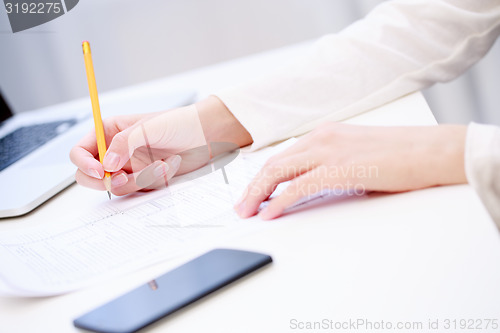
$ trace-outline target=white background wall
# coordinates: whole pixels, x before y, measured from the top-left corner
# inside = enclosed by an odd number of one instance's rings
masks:
[[[157,78],[213,63],[309,39],[340,30],[351,22],[362,17],[382,0],[258,0],[246,1],[224,0],[82,0],[72,11],[53,21],[25,32],[11,34],[6,12],[0,9],[0,87],[16,111],[20,112],[88,95],[81,48],[82,39],[91,41],[99,91],[105,91]],[[473,120],[500,124],[500,42],[485,59],[460,79],[450,84],[436,86],[427,90],[426,95],[439,120],[446,122],[466,122]]]

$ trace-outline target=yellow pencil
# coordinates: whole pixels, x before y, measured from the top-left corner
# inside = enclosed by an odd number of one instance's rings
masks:
[[[87,76],[90,95],[93,113],[97,143],[100,162],[102,163],[107,149],[103,125],[101,116],[95,77],[94,72],[89,41],[84,41],[82,45]],[[111,181],[109,172],[105,172],[105,175],[103,181],[108,194],[109,199],[111,199]]]

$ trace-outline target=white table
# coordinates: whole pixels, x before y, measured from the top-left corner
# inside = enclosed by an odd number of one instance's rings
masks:
[[[153,332],[275,332],[313,331],[298,329],[310,322],[320,322],[325,332],[330,325],[347,325],[349,321],[368,320],[373,325],[391,324],[422,325],[422,332],[428,330],[429,319],[443,331],[453,332],[457,329],[444,330],[446,324],[453,325],[453,319],[500,319],[500,241],[497,230],[475,193],[469,186],[460,185],[390,195],[372,194],[366,197],[342,199],[288,215],[273,222],[273,227],[267,230],[220,241],[217,246],[253,250],[271,254],[274,260],[272,265],[157,323],[145,330]],[[0,297],[0,332],[76,332],[71,322],[77,316],[131,289],[200,254],[200,250],[108,282],[65,295],[36,299]],[[224,86],[256,76],[278,65],[284,59],[304,51],[306,43],[189,72],[102,95],[103,103],[120,100],[121,96],[151,96],[166,90],[194,88],[203,96]],[[33,212],[23,217],[0,220],[0,232],[40,225],[52,226],[54,215],[62,212],[78,216],[102,200],[104,194],[73,185]],[[435,120],[420,94],[415,94],[348,121],[352,123],[395,125],[434,124]],[[83,99],[73,103],[87,103]]]

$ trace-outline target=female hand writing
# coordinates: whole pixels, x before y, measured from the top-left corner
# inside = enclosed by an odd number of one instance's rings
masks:
[[[218,98],[212,96],[194,105],[157,113],[114,117],[103,121],[107,141],[109,146],[102,165],[98,160],[95,133],[91,132],[80,141],[70,152],[70,158],[78,168],[75,176],[78,183],[84,186],[99,190],[104,190],[102,179],[105,170],[111,172],[112,194],[123,195],[133,192],[166,186],[166,182],[177,173],[189,172],[205,164],[210,157],[207,147],[207,142],[229,142],[241,147],[250,143],[252,138]]]

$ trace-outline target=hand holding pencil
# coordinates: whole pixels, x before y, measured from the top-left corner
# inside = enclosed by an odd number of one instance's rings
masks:
[[[180,166],[181,158],[174,152],[186,150],[193,147],[193,140],[197,142],[196,146],[205,144],[203,133],[195,106],[188,107],[189,112],[167,110],[169,118],[162,121],[164,112],[152,114],[139,114],[116,117],[106,122],[102,121],[89,42],[84,41],[82,45],[92,105],[95,127],[95,133],[89,133],[71,150],[70,157],[73,163],[79,167],[75,175],[77,183],[99,190],[106,189],[111,200],[111,191],[118,196],[142,190],[148,190],[168,186],[167,181],[174,176]],[[157,138],[172,132],[177,134],[166,142],[152,142],[152,146],[148,143],[145,131],[149,132],[152,138]],[[122,139],[130,134],[135,138],[138,129],[140,133],[138,144],[134,140],[130,142],[114,139],[118,133]],[[182,130],[173,124],[182,125]],[[106,137],[109,144],[109,149],[106,143]],[[147,118],[153,118],[146,123]],[[99,154],[99,161],[95,158]],[[199,132],[197,136],[193,134]]]
[[[212,96],[195,104],[159,112],[125,115],[109,118],[102,123],[90,50],[89,42],[83,42],[83,48],[95,123],[95,132],[90,132],[73,147],[70,153],[70,159],[78,168],[75,175],[76,181],[81,185],[98,190],[105,190],[119,196],[139,191],[147,191],[166,187],[173,176],[195,170],[207,164],[210,158],[203,124],[217,125],[210,129],[210,136],[222,142],[247,142],[250,136],[237,121],[218,98]],[[236,129],[236,135],[231,131]],[[243,133],[237,130],[242,129]]]

